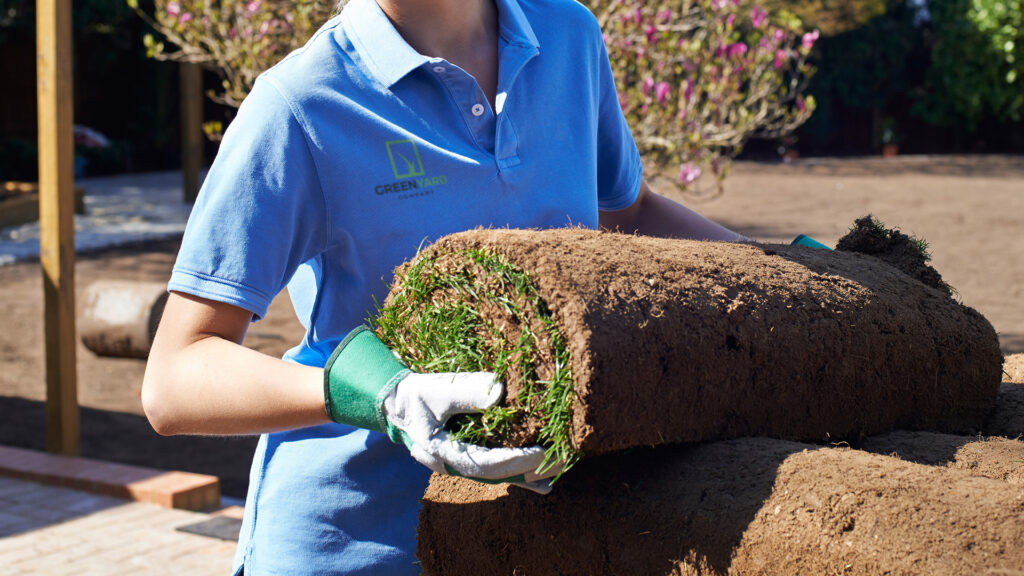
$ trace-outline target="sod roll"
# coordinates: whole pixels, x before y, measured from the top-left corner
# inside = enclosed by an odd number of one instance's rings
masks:
[[[846,448],[827,448],[763,438],[722,441],[694,446],[662,447],[586,460],[544,497],[514,487],[489,486],[458,478],[434,475],[424,498],[418,533],[418,556],[425,574],[515,574],[521,576],[615,574],[648,575],[792,575],[796,574],[911,575],[1017,574],[1024,570],[1024,495],[1020,484],[974,475],[967,471],[920,464]]]
[[[563,441],[590,456],[631,447],[752,436],[814,441],[856,437],[899,428],[973,432],[981,425],[999,389],[1002,357],[995,331],[981,314],[871,256],[801,247],[668,240],[574,229],[553,231],[479,230],[444,237],[399,270],[381,317],[386,327],[377,330],[416,370],[487,369],[499,364],[508,390],[505,404],[531,403],[508,424],[481,426],[499,434],[496,443],[518,444]],[[536,390],[568,374],[571,383],[563,397],[568,407],[560,429],[541,434],[542,421],[560,400],[540,399]],[[452,348],[466,348],[460,354],[474,359],[469,364],[452,359]],[[443,334],[448,341],[423,341],[424,335]]]

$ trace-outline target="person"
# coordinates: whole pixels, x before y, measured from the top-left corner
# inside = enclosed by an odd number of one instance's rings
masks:
[[[547,228],[579,225],[655,235],[733,241],[745,238],[652,191],[644,181],[638,151],[621,111],[601,32],[589,10],[572,0],[352,0],[301,48],[259,78],[230,125],[195,205],[168,286],[170,295],[152,347],[142,390],[143,409],[158,434],[259,435],[234,567],[235,574],[416,574],[415,535],[419,503],[432,469],[514,481],[543,493],[551,472],[537,471],[536,447],[510,453],[471,452],[436,435],[449,408],[478,409],[496,400],[501,388],[488,374],[469,374],[467,384],[441,400],[431,397],[425,377],[396,369],[368,385],[377,401],[360,420],[346,394],[360,388],[365,356],[347,354],[323,370],[348,334],[371,314],[374,300],[383,301],[394,267],[414,255],[423,242],[475,227]],[[241,346],[247,327],[264,315],[272,299],[285,287],[307,333],[281,360]]]

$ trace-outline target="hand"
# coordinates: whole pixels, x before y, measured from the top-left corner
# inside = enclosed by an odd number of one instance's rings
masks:
[[[444,427],[449,417],[458,414],[480,412],[498,403],[503,393],[503,386],[490,372],[424,374],[410,373],[404,377],[384,401],[384,413],[389,423],[399,430],[403,441],[415,459],[436,472],[453,474],[487,482],[509,482],[545,495],[550,491],[550,479],[560,472],[561,466],[551,466],[542,473],[537,473],[543,463],[545,450],[539,446],[520,448],[488,448],[453,440]]]
[[[522,448],[487,448],[452,440],[443,425],[454,414],[478,412],[494,405],[502,398],[503,387],[492,374],[484,372],[427,374],[414,373],[399,362],[388,348],[367,327],[360,327],[348,335],[325,366],[325,404],[328,415],[335,421],[386,433],[393,441],[405,443],[414,458],[436,472],[458,475],[489,483],[508,482],[544,494],[550,492],[550,479],[561,471],[560,465],[551,466],[542,472],[537,472],[544,459],[544,449],[538,446]]]

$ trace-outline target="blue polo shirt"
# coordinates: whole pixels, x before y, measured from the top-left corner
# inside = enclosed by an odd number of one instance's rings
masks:
[[[257,320],[286,285],[306,335],[284,359],[321,367],[342,337],[372,314],[375,298],[382,302],[396,266],[413,256],[421,245],[447,234],[477,227],[543,228],[598,224],[598,210],[615,211],[633,204],[641,181],[640,157],[621,112],[599,26],[587,9],[572,0],[496,0],[500,28],[498,93],[493,110],[474,78],[451,62],[418,54],[401,38],[374,0],[351,0],[341,15],[329,21],[306,45],[261,76],[228,129],[189,222],[168,288],[249,309]],[[236,562],[248,574],[418,574],[414,553],[418,508],[430,472],[381,434],[334,424],[262,436],[256,453]]]

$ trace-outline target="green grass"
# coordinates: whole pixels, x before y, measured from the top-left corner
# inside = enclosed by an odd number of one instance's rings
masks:
[[[522,390],[517,396],[481,413],[453,418],[448,425],[455,439],[481,445],[501,445],[516,423],[532,417],[541,421],[540,444],[546,448],[542,470],[561,462],[565,463],[563,474],[582,456],[571,446],[570,438],[573,385],[568,350],[549,309],[538,293],[527,273],[515,267],[503,255],[485,250],[468,250],[448,258],[462,259],[457,266],[446,265],[446,272],[438,268],[443,264],[438,257],[418,257],[406,270],[405,277],[393,287],[390,299],[385,306],[378,306],[374,327],[380,339],[399,354],[404,362],[417,372],[455,372],[490,371],[508,385],[513,377]],[[510,341],[502,331],[478,312],[483,308],[497,306],[520,333]],[[552,364],[551,377],[545,380],[538,378],[537,368],[541,358],[549,358]]]

